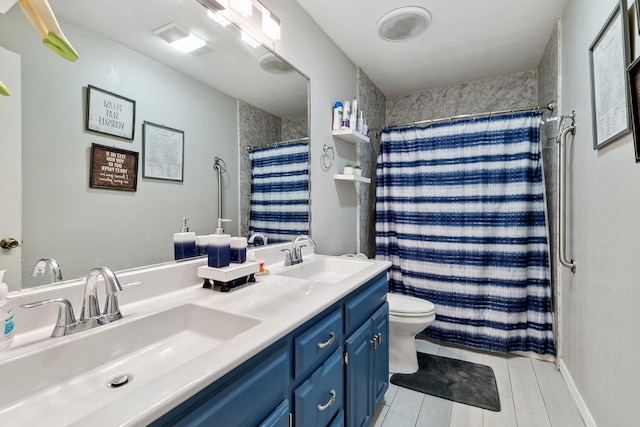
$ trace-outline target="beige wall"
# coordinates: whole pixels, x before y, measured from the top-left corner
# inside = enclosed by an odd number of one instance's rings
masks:
[[[640,164],[635,164],[633,140],[631,133],[597,152],[593,150],[588,49],[615,6],[618,0],[570,0],[561,20],[561,105],[563,114],[575,109],[577,116],[577,130],[574,140],[569,139],[569,169],[568,256],[576,259],[577,269],[575,275],[563,268],[560,273],[563,307],[563,361],[598,426],[609,427],[637,425],[640,396],[640,372],[637,362],[640,351],[640,265],[638,261],[640,236]]]

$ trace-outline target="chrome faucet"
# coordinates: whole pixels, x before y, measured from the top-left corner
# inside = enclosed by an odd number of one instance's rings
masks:
[[[286,266],[295,265],[303,262],[302,251],[302,247],[306,247],[308,245],[302,242],[309,242],[313,246],[315,246],[315,242],[307,235],[300,235],[293,240],[291,249],[282,249],[281,252],[285,252],[285,258],[284,265]]]
[[[44,276],[48,271],[50,274],[50,283],[58,282],[63,280],[59,263],[55,259],[51,258],[40,258],[36,263],[32,272],[32,276],[36,277],[39,276]]]
[[[98,267],[92,269],[87,276],[84,287],[84,298],[80,317],[77,321],[71,304],[67,299],[61,298],[51,299],[20,305],[24,308],[32,308],[51,303],[59,304],[58,318],[51,336],[56,337],[72,334],[121,319],[122,315],[119,308],[117,293],[128,287],[138,286],[142,285],[142,281],[121,285],[112,270],[106,267]],[[105,281],[106,298],[104,310],[100,312],[97,295],[97,287],[100,277]]]
[[[249,236],[248,241],[249,244],[254,244],[255,238],[258,237],[262,239],[263,245],[267,245],[268,243],[268,238],[263,234],[259,232],[254,232],[256,233],[253,233]]]

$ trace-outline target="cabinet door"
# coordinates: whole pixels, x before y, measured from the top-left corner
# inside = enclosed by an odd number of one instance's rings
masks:
[[[295,426],[302,427],[327,426],[344,406],[344,385],[342,361],[342,347],[340,346],[311,376],[296,389],[294,394],[295,418]]]
[[[288,378],[291,372],[289,352],[284,347],[235,378],[233,382],[222,388],[211,392],[204,390],[205,396],[197,395],[173,410],[152,424],[154,427],[167,425],[191,427],[200,426],[204,427],[217,426],[256,426],[270,414],[277,403],[282,402],[287,384],[283,378]]]
[[[372,411],[370,408],[371,403],[370,368],[371,346],[370,341],[372,338],[372,321],[368,320],[349,337],[345,342],[345,349],[348,356],[346,368],[346,424],[351,427],[364,426],[369,424]]]
[[[290,407],[289,400],[284,400],[258,427],[290,427],[289,416],[290,418]]]
[[[372,361],[373,403],[372,411],[374,414],[382,401],[388,388],[389,376],[389,343],[388,302],[383,305],[372,315],[374,339],[376,343],[374,347]]]

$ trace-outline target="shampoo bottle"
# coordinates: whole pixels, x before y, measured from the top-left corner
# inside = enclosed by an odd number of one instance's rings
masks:
[[[350,118],[349,125],[350,129],[355,130],[356,130],[357,126],[358,110],[359,107],[357,99],[354,96],[351,106]]]
[[[210,236],[208,251],[208,266],[214,268],[219,268],[228,266],[230,263],[230,251],[231,235],[225,234],[222,226],[224,222],[230,222],[230,220],[219,218],[218,221],[218,226],[215,234]]]
[[[343,110],[343,106],[341,102],[337,102],[334,104],[333,111],[333,116],[332,129],[335,130],[340,130],[342,125]]]
[[[350,124],[351,110],[351,105],[350,101],[344,101],[343,105],[342,124],[341,129],[349,129]]]
[[[174,233],[174,252],[175,260],[179,260],[187,258],[191,258],[196,256],[196,236],[194,232],[190,232],[187,223],[188,218],[182,218],[183,224],[180,233]]]
[[[15,307],[9,299],[7,299],[8,293],[8,287],[6,283],[4,283],[4,275],[7,270],[0,270],[0,345],[0,349],[10,346],[13,340],[14,330],[14,315]]]

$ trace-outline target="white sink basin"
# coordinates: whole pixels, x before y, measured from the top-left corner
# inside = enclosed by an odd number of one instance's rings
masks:
[[[75,335],[55,339],[56,343],[43,350],[9,360],[2,364],[3,382],[12,386],[0,388],[0,418],[7,416],[23,425],[37,425],[45,412],[56,425],[69,424],[111,401],[163,375],[261,323],[261,318],[208,308],[193,304],[187,304],[178,307],[129,321],[125,319]],[[129,378],[126,384],[116,388],[110,387],[109,382],[118,375],[125,375]]]
[[[338,258],[327,257],[305,262],[285,269],[277,274],[283,276],[303,279],[325,283],[337,283],[371,266],[374,262],[362,259]]]

